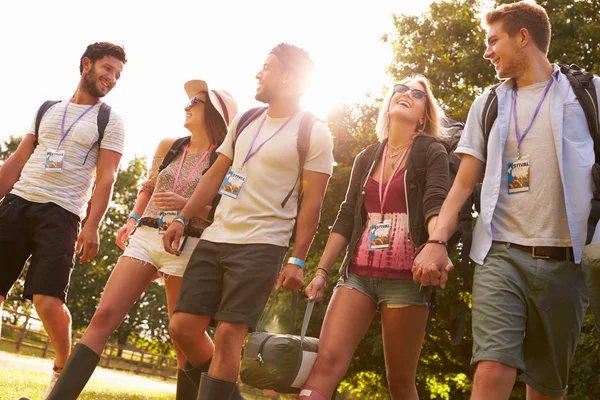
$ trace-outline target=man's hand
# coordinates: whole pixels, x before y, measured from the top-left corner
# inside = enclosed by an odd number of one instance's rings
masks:
[[[126,247],[126,243],[129,238],[131,234],[136,228],[136,223],[133,218],[129,218],[126,224],[117,231],[115,242],[123,251]]]
[[[173,192],[162,190],[164,191],[158,192],[153,193],[153,200],[155,204],[159,210],[168,211],[179,211],[183,209],[189,200]]]
[[[287,264],[283,269],[278,278],[276,285],[276,289],[279,289],[282,285],[285,290],[292,292],[298,292],[302,287],[304,282],[303,279],[303,269],[295,264]]]
[[[163,243],[165,251],[171,254],[178,256],[182,253],[179,250],[181,238],[183,237],[184,233],[184,225],[174,220],[169,226],[163,237]]]
[[[413,274],[413,280],[423,286],[433,285],[434,286],[440,285],[443,275],[442,270],[445,269],[444,289],[447,279],[447,272],[453,268],[451,261],[450,264],[450,269],[447,269],[449,260],[446,248],[443,244],[431,243],[425,246],[415,259],[412,270]]]
[[[306,287],[305,292],[306,296],[311,300],[320,301],[323,297],[323,292],[326,285],[326,276],[322,273],[316,273],[310,284]]]
[[[85,224],[78,237],[76,242],[76,246],[75,250],[77,254],[80,254],[83,248],[83,253],[80,258],[79,262],[82,264],[89,261],[98,253],[99,247],[99,237],[98,230],[92,227],[88,224]]]

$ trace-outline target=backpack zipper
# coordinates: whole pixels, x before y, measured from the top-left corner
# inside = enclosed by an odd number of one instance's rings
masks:
[[[272,335],[268,335],[261,343],[258,350],[257,357],[254,359],[257,360],[259,362],[259,366],[262,367],[263,367],[265,363],[263,358],[262,356],[262,352],[268,340],[274,336]]]

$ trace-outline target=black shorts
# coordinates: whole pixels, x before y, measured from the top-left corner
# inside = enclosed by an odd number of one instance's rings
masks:
[[[278,276],[287,248],[268,244],[235,244],[217,243],[200,240],[185,270],[175,312],[209,316],[216,321],[223,321],[247,324],[250,331],[254,331]]]
[[[0,275],[0,295],[6,297],[21,273],[27,260],[31,256],[30,263],[25,281],[24,297],[31,300],[36,293],[59,298],[65,302],[74,263],[74,251],[79,229],[80,220],[78,216],[53,203],[38,203],[30,202],[16,195],[8,194],[0,206]]]

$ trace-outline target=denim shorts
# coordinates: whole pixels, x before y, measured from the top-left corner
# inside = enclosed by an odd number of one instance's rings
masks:
[[[390,308],[400,308],[412,305],[428,307],[428,296],[426,291],[421,292],[419,285],[411,280],[405,279],[399,279],[381,278],[358,275],[354,273],[349,273],[347,281],[340,279],[337,284],[336,289],[342,287],[357,290],[370,298],[379,310],[382,304],[386,304]]]

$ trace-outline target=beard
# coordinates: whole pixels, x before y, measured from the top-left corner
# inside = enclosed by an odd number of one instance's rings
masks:
[[[503,69],[497,72],[497,77],[500,79],[516,79],[522,75],[526,71],[528,67],[527,59],[522,49],[518,47],[515,47],[513,55],[511,61],[505,65]]]
[[[98,98],[104,97],[106,94],[99,89],[97,85],[98,79],[98,75],[95,71],[95,67],[93,66],[88,74],[84,77],[83,84],[83,89],[89,94],[93,97]]]
[[[261,91],[256,93],[255,98],[258,101],[264,103],[269,103],[269,101],[274,98],[272,91],[267,88],[263,88]]]

